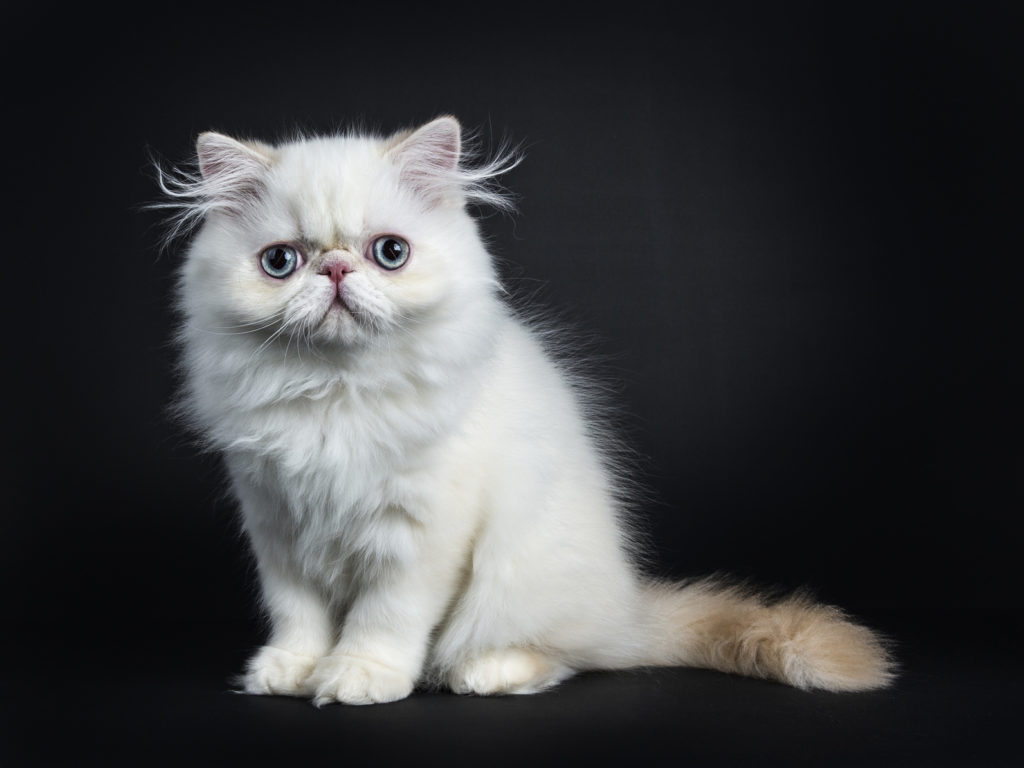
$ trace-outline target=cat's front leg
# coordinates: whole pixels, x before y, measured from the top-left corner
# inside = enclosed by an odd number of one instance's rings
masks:
[[[329,608],[324,598],[314,589],[288,574],[287,570],[269,565],[263,558],[259,564],[264,603],[272,625],[269,641],[250,659],[239,682],[246,693],[303,696],[311,696],[313,691],[308,682],[317,662],[330,651],[334,636]]]
[[[318,707],[335,701],[350,704],[386,703],[407,697],[412,691],[421,672],[430,632],[443,610],[443,603],[430,590],[417,569],[410,569],[394,578],[388,579],[360,595],[347,616],[340,640],[331,653],[320,660],[308,682],[314,693],[314,702]]]
[[[308,683],[314,690],[314,704],[320,706],[333,702],[352,704],[385,703],[405,698],[411,693],[422,671],[431,632],[441,619],[455,587],[463,553],[457,534],[445,541],[424,537],[415,556],[396,565],[386,574],[375,580],[356,597],[346,617],[339,641],[330,654],[319,661]]]
[[[248,661],[244,672],[236,681],[245,693],[303,696],[312,695],[307,682],[317,662],[329,652],[336,638],[333,616],[327,596],[300,575],[301,569],[295,565],[294,554],[287,546],[288,536],[281,526],[283,502],[271,487],[257,487],[245,456],[230,454],[227,458],[235,493],[241,505],[245,527],[255,556],[261,589],[262,604],[269,620],[271,632],[267,643]]]

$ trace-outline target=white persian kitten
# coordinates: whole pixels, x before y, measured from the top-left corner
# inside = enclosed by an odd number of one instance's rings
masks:
[[[487,182],[512,164],[507,158],[476,166],[465,159],[457,120],[443,116],[417,129],[385,138],[360,134],[304,139],[274,146],[204,132],[198,139],[198,173],[160,178],[179,226],[201,225],[190,246],[178,286],[184,373],[183,410],[209,446],[223,454],[256,561],[271,632],[241,678],[246,692],[311,697],[316,704],[389,702],[407,697],[418,683],[441,683],[460,693],[495,694],[540,692],[580,670],[660,665],[694,665],[778,680],[803,688],[857,691],[886,685],[893,669],[880,640],[833,609],[799,596],[775,602],[713,582],[663,583],[642,576],[622,514],[621,482],[572,377],[549,355],[533,330],[503,303],[496,272],[466,203],[503,203]]]

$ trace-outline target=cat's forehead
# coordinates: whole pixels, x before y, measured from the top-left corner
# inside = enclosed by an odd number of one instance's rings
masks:
[[[279,147],[271,184],[274,197],[286,207],[289,216],[304,236],[325,243],[341,238],[358,235],[366,227],[382,185],[387,185],[391,180],[390,168],[384,158],[382,144],[372,139],[357,137],[336,137],[305,140]]]

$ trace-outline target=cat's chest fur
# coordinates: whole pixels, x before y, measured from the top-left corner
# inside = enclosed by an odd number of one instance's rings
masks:
[[[309,396],[284,398],[254,409],[238,410],[221,427],[235,436],[225,454],[235,484],[249,487],[255,501],[245,506],[245,526],[256,546],[329,590],[380,574],[415,555],[418,529],[437,522],[433,519],[461,480],[455,475],[467,452],[463,426],[473,401],[473,376],[443,387],[413,380],[356,388],[342,378]]]

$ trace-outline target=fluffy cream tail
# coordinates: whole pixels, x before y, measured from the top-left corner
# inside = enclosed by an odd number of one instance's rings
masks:
[[[881,641],[871,630],[848,621],[839,609],[817,603],[801,593],[772,603],[745,590],[708,581],[680,584],[654,583],[645,592],[656,624],[648,664],[670,666],[696,666],[780,681],[804,689],[818,688],[833,691],[867,690],[886,686],[894,677],[894,664]]]

